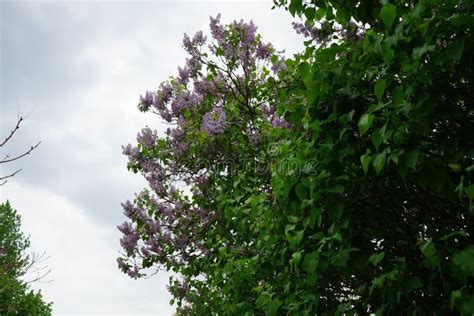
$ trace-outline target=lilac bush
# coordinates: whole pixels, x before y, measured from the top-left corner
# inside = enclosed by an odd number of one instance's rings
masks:
[[[119,268],[133,278],[142,277],[156,269],[167,269],[178,273],[182,278],[170,280],[170,289],[182,314],[190,310],[190,306],[206,309],[202,296],[205,292],[208,300],[219,302],[223,294],[213,286],[215,263],[221,247],[232,249],[244,257],[252,254],[250,244],[238,246],[231,244],[232,230],[225,228],[233,218],[227,218],[218,199],[226,196],[225,183],[231,182],[245,163],[258,161],[264,163],[268,158],[259,153],[259,148],[268,136],[268,130],[274,127],[289,128],[289,124],[275,112],[278,96],[275,78],[283,75],[286,68],[283,59],[270,43],[263,42],[253,22],[236,21],[227,25],[221,24],[219,15],[210,19],[210,38],[206,37],[201,31],[192,36],[184,35],[182,46],[189,55],[184,65],[178,68],[178,75],[160,84],[156,91],[148,91],[140,97],[139,110],[159,115],[170,126],[164,136],[160,137],[157,132],[147,127],[137,133],[137,146],[125,145],[122,152],[129,158],[128,167],[130,171],[142,173],[149,185],[132,200],[122,204],[127,221],[117,227],[124,234],[120,241],[124,251],[123,256],[118,259]],[[256,177],[255,190],[268,190],[268,170],[266,179]]]

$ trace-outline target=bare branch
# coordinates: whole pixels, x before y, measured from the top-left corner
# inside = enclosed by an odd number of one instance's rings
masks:
[[[18,172],[19,172],[23,169],[18,169],[18,170],[9,175],[2,177],[0,177],[0,181],[4,181],[0,183],[0,186],[4,185],[8,180],[5,179],[15,176]]]
[[[0,161],[0,165],[2,163],[6,163],[14,161],[23,157],[27,155],[28,155],[41,144],[41,141],[40,141],[35,145],[30,147],[30,149],[24,153],[16,157],[9,159],[5,159]]]
[[[0,147],[3,147],[11,138],[14,134],[19,128],[21,123],[23,120],[24,119],[20,116],[17,121],[17,123],[15,127],[6,138],[0,145]]]

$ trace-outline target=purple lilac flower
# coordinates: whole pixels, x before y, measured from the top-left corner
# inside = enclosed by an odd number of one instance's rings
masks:
[[[257,28],[253,22],[253,21],[246,23],[242,20],[238,21],[240,22],[235,21],[232,23],[232,27],[238,32],[240,33],[241,41],[242,45],[248,47],[252,46],[253,42],[254,42],[257,29]]]
[[[217,135],[222,134],[229,125],[226,120],[226,116],[224,110],[220,107],[216,107],[210,112],[204,114],[201,125],[201,129],[212,135]]]
[[[133,204],[128,200],[124,203],[121,203],[121,205],[124,210],[124,215],[129,218],[131,218],[135,212],[135,208]]]
[[[186,51],[190,51],[194,49],[193,48],[192,42],[189,36],[185,33],[183,36],[183,45]]]
[[[187,34],[184,34],[183,39],[183,46],[187,52],[191,54],[193,56],[200,54],[199,53],[198,47],[203,45],[206,41],[206,37],[203,35],[202,31],[198,31],[194,36],[192,40],[191,40]]]
[[[173,91],[173,90],[171,86],[168,82],[165,82],[160,85],[160,89],[157,93],[153,104],[154,108],[160,111],[161,111],[165,110],[166,106],[166,104],[170,101]]]
[[[313,39],[316,43],[321,43],[329,34],[331,30],[329,29],[331,28],[329,23],[325,22],[322,23],[320,28],[314,27],[308,27],[302,23],[298,22],[292,22],[293,27],[297,33],[302,35],[305,37],[309,37]]]
[[[197,31],[194,36],[192,41],[194,45],[196,45],[200,46],[204,45],[207,39],[207,37],[203,35],[203,32],[201,31]]]
[[[212,36],[219,43],[224,41],[224,27],[220,24],[220,20],[221,14],[219,14],[215,17],[216,18],[210,17],[210,28]]]
[[[149,175],[145,177],[150,187],[157,195],[161,195],[165,192],[163,184],[161,177],[157,176],[153,174],[154,175]]]
[[[154,96],[153,92],[147,91],[146,90],[145,96],[141,95],[140,96],[140,103],[138,107],[139,107],[140,111],[144,111],[142,112],[148,111],[151,106],[154,102]]]
[[[156,142],[157,138],[157,132],[156,130],[152,131],[150,128],[146,127],[141,130],[142,131],[137,134],[137,142],[150,149],[155,147]]]
[[[261,42],[259,42],[256,49],[256,56],[261,59],[268,59],[273,51],[273,48],[271,44],[267,44],[265,45]]]
[[[140,153],[138,148],[137,147],[133,147],[131,144],[127,144],[127,146],[122,146],[122,153],[128,157],[130,163],[131,162],[135,162],[139,160],[140,158]]]
[[[134,229],[133,228],[132,224],[129,222],[125,222],[120,225],[117,226],[118,230],[124,234],[126,234],[127,235],[132,233]]]
[[[177,80],[179,84],[186,85],[189,81],[191,73],[190,68],[186,66],[182,67],[184,68],[178,67],[178,75],[179,73]]]
[[[194,89],[195,93],[202,96],[210,94],[214,92],[214,88],[213,84],[209,81],[205,79],[197,81],[194,82]]]
[[[181,113],[184,109],[196,108],[203,101],[203,97],[200,95],[186,91],[181,93],[180,93],[171,104],[172,113],[174,117],[179,117]]]
[[[289,128],[292,126],[283,118],[275,115],[272,120],[272,127],[277,128]]]
[[[158,219],[156,220],[149,219],[148,224],[148,232],[150,235],[154,235],[159,232],[161,231],[161,224],[159,220]]]
[[[139,239],[139,235],[133,227],[129,227],[132,225],[124,225],[125,223],[117,227],[124,233],[124,234],[120,240],[120,243],[123,248],[128,252],[126,253],[133,253],[133,252],[137,245]]]
[[[165,121],[170,122],[172,121],[172,117],[173,117],[171,112],[167,109],[163,109],[165,110],[159,110],[159,113],[160,115]]]
[[[133,269],[132,269],[128,271],[128,275],[132,278],[136,279],[140,276],[139,271],[139,269],[137,265],[134,265]]]

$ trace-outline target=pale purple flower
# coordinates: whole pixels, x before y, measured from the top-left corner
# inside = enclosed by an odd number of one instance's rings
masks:
[[[146,90],[145,96],[140,95],[140,97],[139,110],[144,112],[149,110],[149,109],[154,102],[154,96],[153,92],[147,91]]]
[[[183,68],[179,67],[178,68],[178,75],[179,73],[177,80],[179,84],[186,85],[189,81],[191,72],[189,68],[190,67],[184,66]]]
[[[211,33],[213,38],[219,42],[225,41],[224,40],[224,27],[220,24],[220,20],[221,14],[219,14],[214,18],[210,16],[210,27]]]
[[[134,265],[133,269],[132,269],[128,271],[128,275],[132,278],[136,279],[140,276],[139,269],[137,265]]]
[[[201,125],[201,129],[212,135],[217,135],[222,134],[229,125],[226,119],[226,115],[224,111],[221,107],[216,107],[210,112],[204,114]]]
[[[173,90],[172,86],[167,82],[165,82],[160,85],[160,91],[159,89],[155,97],[155,99],[153,105],[157,110],[161,111],[165,110],[166,106],[166,105],[170,100],[172,96]]]
[[[292,126],[283,118],[275,115],[272,120],[272,127],[277,128],[289,128]]]
[[[172,117],[173,117],[171,112],[167,109],[163,109],[165,110],[159,110],[159,113],[160,115],[165,121],[170,122],[172,121]]]
[[[146,127],[141,130],[142,131],[137,134],[137,141],[145,147],[150,149],[155,147],[155,146],[157,139],[157,131],[155,130],[152,131],[150,128]]]
[[[139,239],[139,235],[137,231],[132,227],[131,227],[130,223],[126,224],[127,222],[117,227],[124,234],[120,240],[120,242],[121,246],[125,249],[127,253],[132,254],[135,249],[137,245],[137,243]]]
[[[268,59],[273,51],[273,48],[271,44],[266,44],[266,45],[261,42],[260,41],[257,45],[256,52],[256,56],[261,59]]]

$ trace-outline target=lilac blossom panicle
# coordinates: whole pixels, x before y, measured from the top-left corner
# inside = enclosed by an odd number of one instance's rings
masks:
[[[120,239],[120,243],[123,248],[125,249],[128,254],[132,254],[134,251],[137,245],[139,239],[139,235],[138,233],[129,222],[125,222],[117,227],[123,234],[122,238]]]
[[[189,81],[191,73],[190,69],[186,66],[182,67],[184,68],[178,67],[178,75],[179,73],[177,80],[181,85],[186,85]]]
[[[139,269],[137,265],[134,265],[133,269],[132,269],[128,271],[128,275],[132,278],[136,279],[140,276]]]
[[[256,52],[256,56],[261,59],[264,60],[269,58],[274,50],[271,44],[266,44],[266,45],[261,42],[260,41],[257,45]]]
[[[122,146],[122,153],[128,157],[130,163],[131,162],[135,162],[139,160],[140,158],[140,153],[138,148],[136,147],[134,147],[130,144],[125,145],[127,146]]]
[[[241,42],[243,47],[248,48],[252,46],[255,40],[257,28],[255,24],[251,20],[249,23],[245,23],[243,20],[238,21],[240,22],[234,21],[232,25],[234,29],[238,32],[241,37]]]
[[[157,93],[155,97],[155,99],[153,103],[153,106],[156,110],[161,111],[165,110],[166,106],[166,105],[170,100],[172,96],[173,90],[172,86],[167,82],[163,82],[160,86],[160,88]]]
[[[205,44],[207,38],[203,35],[202,31],[200,31],[196,33],[192,39],[186,34],[184,34],[183,39],[183,46],[188,53],[192,56],[196,56],[200,54],[199,49],[199,47]]]
[[[209,134],[214,135],[218,135],[223,133],[229,124],[226,119],[225,113],[222,107],[215,107],[212,111],[207,113],[203,115],[203,117],[201,125],[201,129]]]
[[[220,24],[220,20],[221,14],[218,14],[214,19],[211,15],[210,18],[210,28],[212,37],[220,44],[225,41],[224,40],[224,27]]]
[[[143,112],[144,112],[148,111],[153,104],[154,102],[154,96],[153,92],[147,91],[146,90],[145,96],[141,95],[140,96],[140,102],[138,106],[139,110]]]
[[[157,131],[155,130],[152,131],[150,128],[146,127],[141,130],[142,131],[137,134],[137,142],[141,144],[145,147],[149,149],[153,149],[155,146],[157,139]]]
[[[275,128],[289,128],[292,126],[283,118],[275,115],[272,120],[272,127]]]
[[[303,35],[304,37],[308,37],[315,41],[316,43],[320,43],[322,42],[327,38],[329,29],[330,26],[326,23],[322,23],[320,28],[316,27],[308,27],[304,24],[300,22],[292,22],[293,27],[297,33]]]

